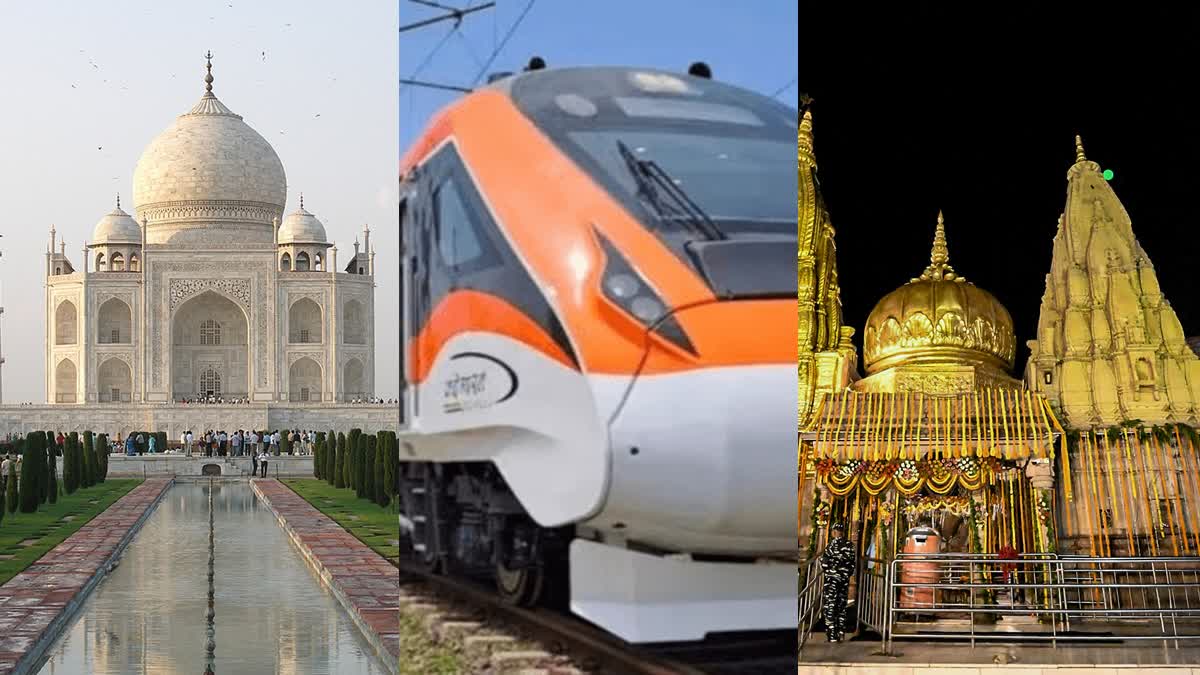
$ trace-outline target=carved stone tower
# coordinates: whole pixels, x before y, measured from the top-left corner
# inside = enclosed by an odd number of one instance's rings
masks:
[[[1200,359],[1189,349],[1178,317],[1161,292],[1153,265],[1133,234],[1130,218],[1096,163],[1085,158],[1081,138],[1076,137],[1076,161],[1068,173],[1067,203],[1054,238],[1052,261],[1040,310],[1037,339],[1028,343],[1033,353],[1024,372],[1029,387],[1044,394],[1059,410],[1065,427],[1079,429],[1114,425],[1126,420],[1141,420],[1145,425],[1179,422],[1195,425],[1200,407]]]
[[[815,157],[813,151],[812,116],[806,109],[799,127],[799,141],[798,305],[799,319],[798,342],[798,415],[800,429],[804,429],[810,424],[822,395],[845,388],[855,375],[856,353],[851,341],[854,329],[843,325],[836,262],[835,232],[820,194]]]

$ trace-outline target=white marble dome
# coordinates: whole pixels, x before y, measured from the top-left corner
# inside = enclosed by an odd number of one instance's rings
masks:
[[[121,210],[119,200],[115,209],[101,218],[95,226],[91,239],[91,245],[112,244],[141,244],[140,228],[136,221],[127,213]]]
[[[280,228],[278,238],[278,244],[327,244],[326,230],[320,220],[303,207],[302,199],[297,210],[287,215]]]
[[[134,173],[134,205],[138,219],[148,218],[151,229],[158,223],[184,221],[225,221],[269,224],[281,214],[286,200],[286,179],[282,162],[268,141],[224,105],[208,90],[195,106],[154,139],[141,155]]]

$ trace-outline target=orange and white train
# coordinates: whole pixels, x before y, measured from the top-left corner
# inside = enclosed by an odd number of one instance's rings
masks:
[[[443,108],[401,160],[403,346],[402,521],[415,559],[442,573],[491,578],[507,601],[520,604],[561,601],[578,615],[630,642],[689,641],[719,632],[795,628],[795,513],[797,172],[794,164],[798,111],[761,95],[702,77],[637,68],[592,67],[537,70],[497,80]]]

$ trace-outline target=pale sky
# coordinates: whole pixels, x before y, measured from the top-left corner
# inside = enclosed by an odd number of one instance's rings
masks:
[[[0,15],[0,44],[4,45],[3,103],[0,107],[0,235],[0,303],[5,308],[1,328],[4,403],[44,402],[44,255],[52,222],[67,245],[67,255],[78,268],[81,246],[121,192],[123,208],[132,213],[132,172],[145,146],[204,94],[204,52],[213,52],[214,94],[271,143],[284,164],[288,182],[287,213],[294,209],[301,191],[307,208],[323,221],[344,262],[364,223],[370,224],[376,256],[376,394],[389,398],[398,395],[398,198],[397,3],[393,0],[356,0],[352,2],[289,2],[285,0],[157,2],[150,0],[111,0],[107,2],[6,3]]]

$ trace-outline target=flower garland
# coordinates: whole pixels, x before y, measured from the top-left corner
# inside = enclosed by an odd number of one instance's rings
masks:
[[[979,515],[974,512],[973,501],[969,497],[956,495],[934,496],[923,496],[907,497],[904,507],[905,514],[909,519],[939,510],[943,510],[960,517],[970,515]]]
[[[852,460],[840,463],[828,457],[815,463],[817,476],[835,496],[845,496],[861,485],[871,497],[894,486],[903,495],[909,496],[922,492],[925,488],[937,494],[949,494],[956,486],[971,491],[978,490],[998,473],[1007,469],[1001,459],[990,457],[981,458],[969,457],[926,459],[922,460],[900,459],[877,461]]]
[[[880,523],[886,527],[890,527],[894,521],[895,511],[895,506],[891,500],[885,500],[880,503],[878,510]]]

